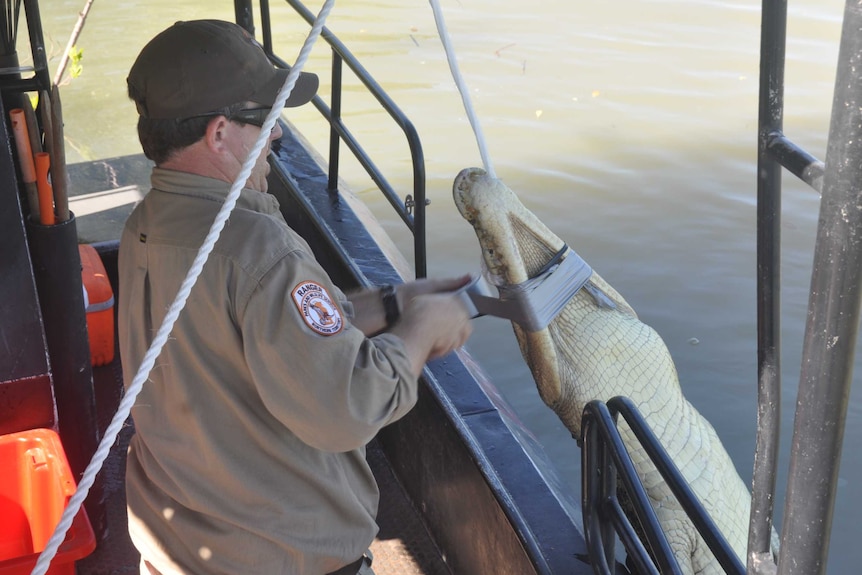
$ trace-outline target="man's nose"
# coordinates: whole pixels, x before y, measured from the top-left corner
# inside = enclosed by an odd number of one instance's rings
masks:
[[[279,122],[276,122],[274,127],[271,132],[270,137],[271,141],[279,138],[283,135],[283,131]]]

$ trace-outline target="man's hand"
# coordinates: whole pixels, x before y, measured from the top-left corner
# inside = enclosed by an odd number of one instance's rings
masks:
[[[351,323],[369,337],[391,327],[386,325],[385,316],[380,288],[369,288],[348,295],[348,299],[353,303],[355,315]],[[431,294],[452,292],[462,287],[471,281],[471,276],[467,275],[456,278],[440,279],[423,279],[411,281],[396,286],[396,297],[402,316],[415,298]]]
[[[470,275],[467,275],[456,278],[436,279],[421,279],[407,282],[396,287],[396,294],[400,305],[400,309],[404,310],[409,302],[414,298],[422,295],[455,291],[469,283],[472,279]]]
[[[421,279],[396,286],[396,295],[400,311],[400,319],[392,326],[386,326],[380,288],[367,289],[350,295],[349,299],[353,302],[355,313],[353,324],[369,336],[387,329],[404,341],[413,372],[418,379],[427,360],[444,356],[465,343],[472,330],[469,315],[464,303],[453,293],[471,281],[471,276],[467,275],[456,278],[442,279]]]
[[[414,374],[418,377],[427,361],[448,354],[464,344],[472,331],[469,314],[462,301],[453,295],[449,289],[448,293],[434,292],[413,297],[408,302],[402,312],[402,317],[390,331],[404,341]],[[464,284],[456,282],[448,285],[454,285],[456,289]]]

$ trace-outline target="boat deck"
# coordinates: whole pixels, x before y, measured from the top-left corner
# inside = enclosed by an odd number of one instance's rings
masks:
[[[380,532],[370,547],[374,557],[373,568],[377,575],[447,575],[451,573],[409,498],[393,474],[385,455],[375,441],[368,448],[367,457],[380,487],[381,496],[378,520]],[[96,244],[116,239],[134,203],[148,187],[150,164],[142,155],[70,166],[71,193],[70,204],[77,217],[79,242]],[[103,492],[106,530],[94,553],[77,563],[77,575],[121,575],[139,572],[139,556],[127,534],[124,483],[126,448],[134,432],[133,422],[129,419],[105,463],[97,481]],[[101,434],[113,418],[122,394],[122,372],[119,360],[115,359],[111,364],[94,368],[94,383]]]

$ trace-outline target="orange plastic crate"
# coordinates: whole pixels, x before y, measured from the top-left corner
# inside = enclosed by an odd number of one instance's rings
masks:
[[[39,554],[46,546],[76,486],[59,437],[54,431],[47,429],[36,429],[0,436],[0,510],[0,575],[28,575],[35,565]],[[89,555],[95,549],[96,543],[94,532],[83,507],[76,515],[64,541],[51,564],[48,575],[75,575],[74,561]]]
[[[91,355],[91,363],[95,366],[105,365],[113,361],[115,348],[114,337],[114,317],[113,313],[114,297],[110,283],[103,264],[95,248],[88,244],[79,244],[79,251],[82,264],[82,280],[85,291],[86,319]]]

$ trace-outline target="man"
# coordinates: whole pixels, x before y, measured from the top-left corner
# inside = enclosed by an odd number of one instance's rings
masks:
[[[364,446],[381,427],[403,416],[417,400],[417,380],[426,361],[462,346],[471,330],[464,306],[449,292],[461,286],[466,279],[410,282],[396,290],[376,288],[345,297],[315,260],[307,244],[286,225],[274,197],[267,194],[267,148],[258,158],[232,213],[132,412],[136,429],[128,452],[127,491],[130,536],[142,555],[142,573],[308,575],[372,573],[363,557],[376,532],[377,487],[364,457]],[[242,165],[288,72],[274,69],[257,43],[237,25],[213,20],[178,23],[155,37],[141,52],[128,75],[128,89],[140,115],[138,130],[144,153],[155,162],[151,190],[127,220],[120,246],[120,346],[128,386]],[[317,92],[317,77],[302,73],[286,105],[303,105]],[[269,136],[270,143],[283,133],[277,126]]]

